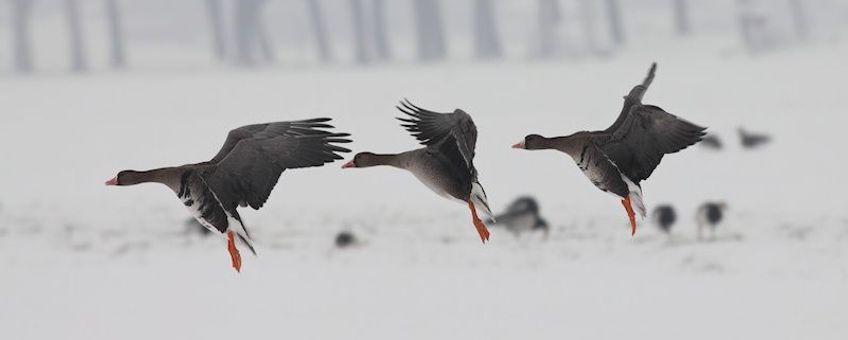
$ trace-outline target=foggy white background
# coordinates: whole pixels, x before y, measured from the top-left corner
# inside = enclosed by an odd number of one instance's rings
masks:
[[[690,0],[691,33],[676,34],[669,0],[619,0],[626,41],[611,41],[604,1],[562,1],[556,56],[538,57],[537,1],[494,0],[503,57],[478,61],[472,47],[472,1],[441,1],[448,52],[440,61],[418,62],[411,1],[385,1],[392,59],[356,62],[348,1],[321,1],[334,60],[326,64],[318,60],[303,1],[268,0],[261,14],[277,58],[273,62],[246,67],[229,58],[215,59],[204,1],[120,1],[128,64],[120,70],[110,67],[108,34],[101,1],[79,0],[88,69],[71,71],[64,0],[36,0],[30,19],[33,71],[14,70],[10,1],[0,1],[0,327],[14,339],[355,338],[604,339],[608,338],[701,339],[729,338],[840,339],[845,337],[848,219],[843,170],[844,88],[848,2],[823,0],[803,1],[809,34],[799,40],[788,1],[751,1],[747,8],[734,1]],[[117,189],[102,184],[122,169],[143,169],[205,161],[215,154],[230,129],[249,123],[331,116],[338,130],[353,134],[353,151],[398,152],[418,146],[397,124],[394,105],[404,97],[423,107],[444,112],[460,107],[471,114],[479,129],[476,164],[494,210],[500,210],[520,195],[534,195],[552,228],[549,240],[533,232],[517,238],[495,227],[490,244],[480,245],[465,208],[434,195],[410,175],[393,169],[340,170],[341,161],[321,168],[286,171],[262,211],[241,210],[256,240],[259,257],[245,256],[242,274],[232,272],[221,237],[202,237],[185,229],[186,211],[166,188],[151,184]],[[720,152],[696,146],[666,157],[643,187],[648,209],[668,202],[677,208],[678,220],[669,237],[644,220],[632,238],[620,202],[594,188],[565,154],[519,151],[508,148],[526,134],[563,135],[580,130],[603,129],[615,120],[624,96],[656,60],[660,69],[644,100],[708,128],[725,142]],[[713,242],[696,241],[694,211],[710,199],[728,202],[730,209]],[[739,12],[744,10],[764,19],[764,46],[755,50],[740,37]],[[774,141],[756,150],[742,149],[735,131],[739,126],[771,135]],[[353,249],[335,249],[332,238],[341,230],[353,231],[362,243]],[[233,2],[225,1],[225,26],[230,32]],[[588,12],[596,23],[586,27]]]

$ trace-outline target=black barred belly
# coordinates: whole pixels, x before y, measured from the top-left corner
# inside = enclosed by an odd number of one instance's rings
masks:
[[[629,196],[629,189],[620,172],[613,162],[610,159],[593,147],[586,147],[581,155],[580,159],[575,159],[578,166],[594,185],[605,192],[609,192],[623,198]]]
[[[216,230],[224,234],[228,228],[228,216],[211,191],[205,185],[199,184],[197,185],[189,185],[183,188],[182,196],[180,198],[194,218],[202,225],[208,229],[212,230]]]

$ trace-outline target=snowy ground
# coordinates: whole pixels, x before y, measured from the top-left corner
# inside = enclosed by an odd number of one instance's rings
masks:
[[[848,334],[848,214],[843,179],[844,153],[846,46],[823,44],[751,58],[702,40],[663,48],[649,46],[603,61],[429,65],[425,67],[402,64],[378,68],[282,69],[268,71],[190,70],[183,72],[132,71],[73,77],[55,74],[0,78],[0,328],[9,339],[224,339],[228,338],[359,339],[613,339],[844,339]],[[257,239],[259,257],[247,257],[240,276],[231,271],[222,239],[183,235],[184,209],[167,189],[155,185],[109,189],[101,183],[123,168],[139,169],[206,160],[214,154],[230,128],[253,122],[333,116],[339,129],[354,134],[354,150],[388,152],[411,149],[416,143],[395,123],[393,105],[403,96],[436,111],[462,107],[474,116],[480,131],[477,165],[493,206],[499,209],[521,194],[535,194],[554,229],[549,241],[532,234],[518,240],[498,229],[485,247],[477,239],[464,207],[438,198],[408,175],[391,169],[339,170],[340,163],[318,169],[286,172],[263,211],[242,213]],[[604,127],[614,121],[623,94],[642,78],[650,61],[660,61],[659,73],[645,100],[710,128],[730,145],[720,153],[697,147],[666,158],[645,186],[646,204],[675,203],[681,217],[671,240],[645,223],[631,239],[623,210],[615,199],[596,191],[564,154],[514,151],[508,147],[530,131],[550,135]],[[731,206],[730,217],[713,242],[696,242],[693,211],[704,200],[726,200]],[[739,125],[774,134],[777,141],[758,151],[741,151],[734,130]],[[336,231],[354,230],[365,242],[354,250],[338,251],[331,246]]]

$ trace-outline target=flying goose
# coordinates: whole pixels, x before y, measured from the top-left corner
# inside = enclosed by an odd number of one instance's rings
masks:
[[[404,99],[396,108],[408,117],[398,119],[403,127],[425,147],[396,154],[377,154],[369,152],[357,153],[352,160],[342,166],[345,168],[361,168],[385,165],[409,171],[431,190],[444,197],[459,201],[470,209],[473,223],[483,243],[489,240],[489,231],[478,216],[477,209],[492,215],[485,192],[478,180],[478,174],[473,164],[477,135],[477,129],[471,117],[463,110],[457,109],[451,113],[439,113],[423,109]]]
[[[334,127],[328,124],[331,118],[317,118],[306,120],[249,125],[230,131],[221,149],[210,161],[173,167],[167,167],[144,171],[124,170],[106,182],[106,186],[125,186],[151,182],[164,184],[174,191],[196,220],[211,231],[217,231],[227,237],[227,247],[231,257],[232,267],[239,273],[241,268],[241,257],[235,243],[235,237],[256,254],[249,234],[236,208],[249,206],[257,210],[263,206],[284,170],[289,169],[320,166],[343,158],[338,154],[351,151],[335,144],[351,142],[347,133],[333,133],[326,130]]]
[[[612,126],[602,131],[582,131],[566,136],[549,138],[534,134],[527,136],[512,148],[533,150],[552,149],[567,153],[594,185],[603,191],[619,197],[627,213],[631,226],[631,234],[635,235],[636,223],[634,205],[642,217],[646,217],[646,209],[643,202],[640,182],[648,178],[660,162],[665,154],[674,153],[698,142],[704,135],[705,128],[693,124],[666,112],[657,106],[642,104],[642,97],[653,80],[656,69],[656,62],[651,67],[644,82],[636,86],[624,98],[624,104],[621,113]]]

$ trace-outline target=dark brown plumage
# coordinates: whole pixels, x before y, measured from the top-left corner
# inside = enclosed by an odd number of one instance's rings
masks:
[[[236,208],[248,206],[257,210],[264,205],[283,171],[289,169],[320,166],[343,158],[338,154],[351,151],[336,144],[351,142],[346,133],[333,133],[326,130],[334,127],[328,124],[330,118],[248,125],[230,131],[221,149],[210,161],[144,171],[124,170],[105,184],[122,186],[150,182],[163,183],[173,190],[199,223],[207,228],[227,235],[234,268],[240,271],[241,259],[235,244],[235,236],[255,253],[250,237]]]
[[[537,135],[529,135],[513,147],[525,149],[555,149],[569,154],[594,185],[605,192],[609,192],[621,198],[629,217],[633,234],[636,228],[635,215],[632,206],[644,217],[646,213],[642,198],[640,182],[650,177],[662,159],[664,155],[677,152],[700,141],[704,134],[705,128],[698,126],[669,113],[656,106],[642,104],[642,98],[655,76],[656,64],[653,64],[642,84],[636,85],[624,99],[624,105],[616,121],[607,129],[600,131],[585,131],[562,137],[547,138]]]

